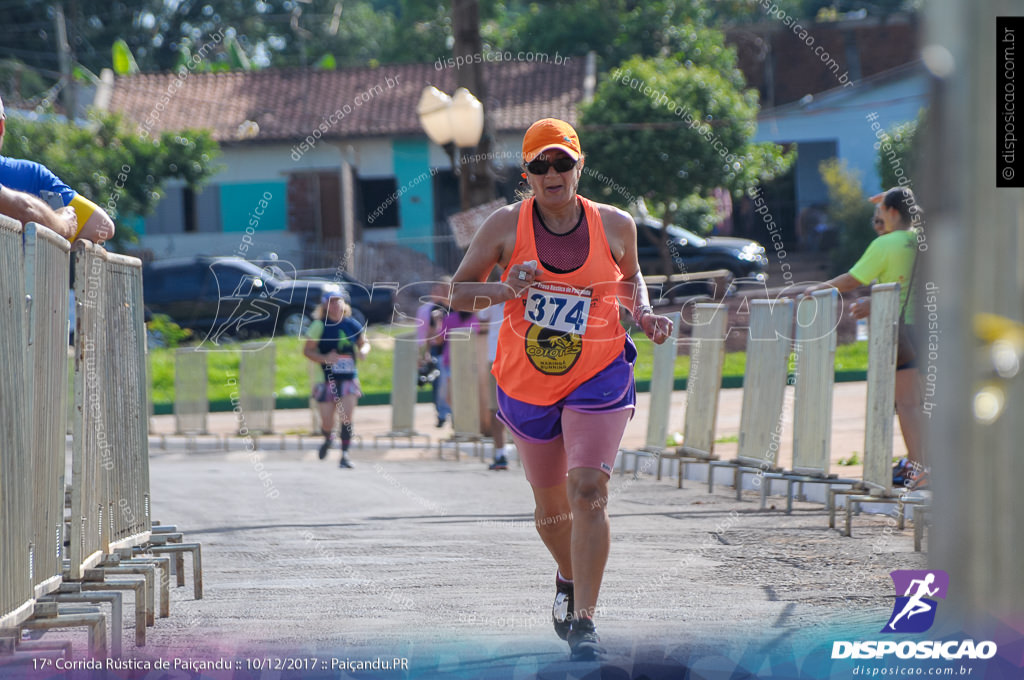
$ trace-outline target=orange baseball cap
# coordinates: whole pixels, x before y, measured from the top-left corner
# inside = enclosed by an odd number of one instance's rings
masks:
[[[563,151],[575,160],[579,160],[581,153],[581,149],[578,135],[570,124],[562,120],[551,118],[546,118],[536,122],[529,128],[524,137],[522,150],[525,163],[532,161],[545,150],[555,148]]]

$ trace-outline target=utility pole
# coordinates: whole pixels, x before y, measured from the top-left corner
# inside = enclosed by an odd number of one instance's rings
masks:
[[[1024,585],[1019,564],[1024,547],[1024,498],[1018,485],[1024,474],[1024,418],[1020,418],[1024,392],[1020,342],[1024,305],[1024,192],[1019,188],[996,186],[997,176],[1013,178],[998,172],[1004,138],[993,133],[993,123],[998,121],[1000,135],[1012,132],[1003,117],[1014,90],[997,86],[997,74],[1012,74],[1013,35],[995,33],[997,17],[1014,14],[1012,4],[1001,0],[936,0],[928,5],[928,43],[940,55],[931,66],[932,102],[929,111],[922,202],[927,211],[923,234],[931,246],[926,252],[920,247],[928,296],[915,313],[928,324],[927,338],[920,341],[920,372],[932,386],[934,416],[925,420],[928,461],[933,467],[934,509],[929,536],[929,566],[948,571],[951,585],[945,619],[966,632],[976,625],[980,636],[993,621],[1009,621],[1024,610]]]
[[[56,27],[57,47],[62,86],[61,95],[69,120],[74,120],[76,113],[76,97],[75,86],[72,69],[72,57],[70,45],[68,39],[63,3],[59,2],[54,5],[54,16]]]
[[[495,199],[493,178],[490,167],[490,157],[493,146],[492,128],[487,117],[487,90],[482,61],[471,56],[481,54],[483,49],[480,34],[479,5],[477,0],[453,0],[452,7],[454,37],[453,56],[466,58],[466,66],[457,70],[457,86],[467,88],[484,106],[484,131],[474,153],[479,160],[467,162],[460,151],[460,191],[463,211]]]

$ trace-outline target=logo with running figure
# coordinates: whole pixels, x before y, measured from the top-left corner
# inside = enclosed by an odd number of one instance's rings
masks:
[[[546,375],[564,375],[575,365],[582,353],[582,336],[574,334],[561,332],[536,325],[532,325],[527,331],[525,340],[527,357],[533,366]]]
[[[894,584],[896,596],[892,615],[881,632],[886,633],[920,633],[927,630],[933,625],[938,604],[935,598],[946,599],[949,583],[948,573],[941,570],[897,570],[890,573]]]

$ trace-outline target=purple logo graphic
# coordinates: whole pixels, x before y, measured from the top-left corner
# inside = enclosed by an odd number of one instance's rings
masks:
[[[890,573],[896,594],[892,616],[880,632],[887,633],[920,633],[926,631],[933,625],[937,607],[936,598],[945,599],[949,584],[949,577],[946,571],[938,570],[897,570]]]

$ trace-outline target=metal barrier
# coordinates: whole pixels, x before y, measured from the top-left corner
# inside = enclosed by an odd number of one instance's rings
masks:
[[[903,530],[906,506],[925,503],[924,498],[908,498],[895,492],[892,485],[892,457],[894,430],[895,377],[897,361],[897,340],[900,310],[900,288],[898,283],[876,284],[872,288],[869,327],[869,348],[867,382],[867,403],[865,429],[865,451],[862,489],[846,491],[831,491],[829,500],[830,527],[834,527],[835,495],[846,495],[844,536],[851,536],[851,515],[863,502],[890,503],[897,505],[898,528]]]
[[[426,447],[430,447],[430,436],[415,431],[414,420],[414,411],[417,400],[417,360],[419,352],[416,332],[396,336],[394,344],[393,361],[393,372],[390,401],[391,411],[391,428],[388,433],[374,436],[375,443],[381,439],[390,439],[393,445],[395,439],[408,439],[412,442],[421,437],[425,439]]]
[[[79,605],[100,602],[111,604],[113,650],[120,652],[121,593],[90,593],[85,591],[134,589],[136,594],[136,645],[145,644],[145,626],[154,624],[157,569],[162,569],[160,615],[169,616],[168,558],[134,558],[135,550],[168,551],[167,546],[151,545],[145,328],[143,318],[141,261],[110,253],[86,241],[73,246],[49,230],[30,223],[24,230],[0,217],[0,393],[14,397],[0,400],[0,652],[50,649],[44,643],[22,644],[20,631],[89,626],[90,654],[106,656],[105,618],[98,608]],[[73,252],[76,268],[71,480],[69,530],[65,531],[65,415],[69,252]],[[202,597],[198,545],[178,544],[173,549],[193,552],[197,597]],[[102,580],[109,574],[142,575],[146,580]],[[154,543],[181,538],[165,534]],[[66,535],[69,548],[62,555]]]
[[[455,445],[456,460],[459,460],[459,447],[461,443],[472,443],[478,455],[483,455],[481,427],[481,402],[479,380],[479,367],[485,365],[485,338],[467,328],[448,330],[447,338],[450,355],[450,367],[451,373],[449,382],[451,395],[453,434],[450,438],[438,441],[439,458],[443,456],[443,444],[450,443]]]
[[[701,303],[694,306],[691,327],[690,365],[687,383],[687,394],[685,418],[683,428],[684,444],[676,448],[674,453],[664,453],[659,457],[657,479],[661,478],[661,461],[674,459],[679,461],[677,488],[682,488],[686,465],[692,462],[706,463],[718,459],[714,452],[714,436],[725,355],[725,341],[728,317],[727,308],[719,304]]]
[[[696,304],[694,314],[692,338],[695,342],[692,348],[690,369],[687,386],[687,403],[684,427],[684,445],[678,450],[683,454],[697,458],[714,459],[714,435],[725,354],[725,340],[728,320],[726,306],[716,304]]]
[[[105,284],[102,299],[105,309],[105,352],[112,360],[103,362],[107,395],[105,401],[107,438],[113,448],[115,463],[109,471],[106,502],[107,516],[105,552],[141,545],[149,539],[151,529],[147,399],[146,342],[143,306],[141,260],[109,253],[97,248],[106,268]]]
[[[145,334],[143,317],[141,263],[138,259],[111,254],[84,241],[74,245],[76,310],[75,414],[72,471],[71,579],[82,580],[85,570],[94,566],[114,550],[141,545],[148,540],[151,529],[146,398]]]
[[[107,478],[115,462],[106,428],[108,390],[104,390],[105,364],[114,357],[104,351],[106,339],[106,306],[102,302],[107,272],[100,249],[81,242],[74,249],[76,310],[75,317],[75,373],[74,378],[75,406],[73,426],[71,504],[69,544],[69,575],[72,580],[83,580],[86,571],[98,565],[104,554],[104,518]]]
[[[831,441],[831,419],[834,388],[838,291],[832,288],[815,292],[798,304],[795,352],[796,358],[796,372],[794,402],[794,431],[792,473],[811,476],[828,476],[830,469]]]
[[[894,427],[895,379],[898,324],[899,316],[899,283],[876,285],[872,287],[869,327],[869,348],[867,380],[867,407],[865,431],[864,483],[872,492],[887,495],[892,491],[892,458]]]
[[[777,479],[784,480],[787,485],[786,514],[791,513],[795,486],[802,497],[805,484],[843,485],[850,487],[860,486],[860,480],[842,479],[831,473],[831,428],[838,318],[838,291],[830,288],[818,291],[798,302],[795,352],[795,365],[793,460],[791,470],[764,475],[766,480]],[[766,495],[768,490],[766,483],[762,490]]]
[[[670,418],[675,366],[678,352],[677,340],[680,315],[676,313],[671,315],[673,323],[673,331],[663,344],[653,346],[653,362],[646,434],[644,445],[638,449],[620,449],[620,473],[625,474],[627,455],[633,455],[635,460],[634,469],[634,476],[638,474],[639,457],[659,459],[667,449],[668,426]],[[658,465],[660,474],[660,459]]]
[[[35,604],[30,558],[30,543],[33,526],[31,514],[25,511],[30,505],[30,485],[24,482],[31,477],[31,459],[29,419],[29,402],[22,397],[27,380],[25,354],[27,335],[25,321],[25,286],[21,224],[4,216],[0,216],[0,400],[0,521],[0,629],[15,628],[31,616]]]
[[[73,346],[69,346],[66,355],[66,371],[67,375],[66,386],[66,411],[65,415],[66,423],[66,435],[73,435],[74,411],[75,398],[74,393],[74,376],[75,354]]]
[[[316,384],[324,381],[324,376],[321,364],[314,362],[307,362],[307,372],[310,382],[310,389],[309,406],[311,418],[311,432],[316,436],[320,435],[322,431],[322,420],[320,416],[319,407],[318,403],[312,395]]]
[[[193,348],[178,348],[175,352],[175,387],[174,410],[176,434],[207,434],[209,405],[207,394],[207,357],[206,352]]]
[[[244,415],[244,423],[250,433],[273,434],[273,415],[275,407],[275,398],[274,389],[275,383],[276,347],[273,343],[263,342],[241,344],[238,382],[239,388],[239,405]]]
[[[781,446],[782,414],[788,368],[788,360],[792,342],[790,336],[793,323],[793,301],[789,299],[753,300],[750,305],[749,338],[747,349],[737,459],[724,463],[712,463],[709,470],[709,480],[715,467],[728,465],[734,467],[734,483],[737,501],[741,499],[743,475],[749,473],[763,475],[760,484],[763,508],[770,481],[763,479],[765,472],[777,472],[781,470],[777,463]]]
[[[69,243],[54,232],[31,223],[25,227],[24,247],[25,285],[28,302],[26,364],[33,378],[26,382],[27,399],[31,404],[30,437],[32,456],[32,550],[33,583],[36,598],[42,597],[60,587],[62,572],[66,451],[65,428],[54,425],[53,414],[66,414],[69,379],[66,368],[68,351],[68,327]]]

